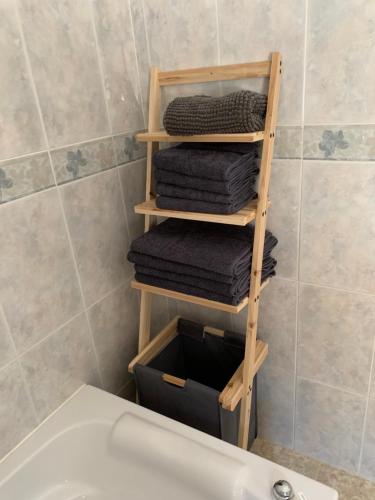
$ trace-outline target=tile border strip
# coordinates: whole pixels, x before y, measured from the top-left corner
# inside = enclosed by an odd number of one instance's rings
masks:
[[[0,205],[8,202],[55,186],[53,170],[58,186],[146,157],[146,145],[135,141],[135,132],[129,132],[104,137],[45,151],[0,161]],[[309,125],[304,127],[300,126],[281,126],[277,128],[274,159],[297,159],[327,161],[360,161],[375,162],[375,125]]]

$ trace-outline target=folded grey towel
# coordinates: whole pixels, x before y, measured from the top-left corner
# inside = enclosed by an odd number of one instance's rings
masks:
[[[172,172],[161,169],[155,169],[155,179],[156,183],[160,182],[190,189],[208,191],[214,193],[219,193],[228,195],[232,195],[243,186],[245,182],[250,182],[254,183],[254,176],[245,171],[239,173],[230,180],[226,181],[221,181],[208,179],[195,176],[191,176]]]
[[[262,130],[264,126],[267,104],[267,96],[255,92],[242,90],[221,97],[201,96],[179,97],[175,98],[168,106],[164,114],[163,123],[166,130],[170,135],[186,135],[220,133],[244,133]]]
[[[200,268],[204,270],[226,275],[234,276],[239,274],[239,269],[243,270],[243,265],[249,265],[252,251],[252,244],[254,233],[254,227],[250,225],[245,227],[175,219],[168,219],[160,224],[153,227],[147,232],[132,242],[130,251],[180,264]],[[269,242],[277,240],[269,233]]]
[[[135,267],[135,271],[139,274],[153,276],[157,278],[182,283],[210,291],[230,296],[247,293],[249,289],[250,277],[250,272],[249,268],[231,283],[225,283],[218,281],[201,277],[166,271],[150,267],[141,266],[136,264]],[[262,270],[262,280],[266,279],[274,270],[276,266],[276,260],[269,256],[264,259]]]
[[[248,179],[230,194],[217,193],[203,190],[190,188],[166,183],[158,182],[156,184],[156,194],[163,196],[167,196],[173,198],[177,198],[202,201],[227,205],[235,202],[244,198],[251,199],[256,197],[257,193],[253,190],[254,182],[252,179]]]
[[[172,290],[190,295],[201,297],[211,300],[233,305],[237,305],[248,295],[248,290],[231,295],[226,295],[221,293],[217,292],[211,290],[207,290],[180,282],[160,278],[153,276],[140,273],[135,273],[135,279],[140,282],[161,288]],[[275,270],[271,269],[265,276],[261,275],[263,280],[275,274]]]
[[[183,144],[182,147],[173,147],[161,150],[157,152],[153,155],[153,164],[156,171],[160,169],[183,175],[190,176],[219,181],[231,181],[238,175],[244,174],[256,176],[259,171],[259,161],[257,152],[257,148],[246,154],[235,153],[226,151],[217,151],[206,149],[192,149]]]
[[[186,143],[181,143],[175,147],[182,149],[195,149],[204,150],[223,151],[235,153],[244,154],[252,153],[256,157],[260,158],[261,154],[261,142],[247,143],[236,143],[224,142],[220,143],[200,142],[184,142]]]
[[[186,199],[164,196],[157,196],[155,201],[156,206],[160,209],[200,213],[221,214],[229,215],[237,212],[247,204],[249,200],[253,199],[257,195],[253,190],[245,196],[244,196],[228,204],[210,202],[199,200]]]
[[[181,273],[204,278],[230,284],[234,282],[244,271],[248,271],[250,268],[250,263],[247,259],[242,262],[242,265],[237,266],[237,274],[231,275],[227,275],[220,273],[205,270],[201,268],[173,262],[167,260],[136,252],[130,251],[127,256],[129,262],[140,265],[141,266],[150,267],[167,271],[174,273]]]

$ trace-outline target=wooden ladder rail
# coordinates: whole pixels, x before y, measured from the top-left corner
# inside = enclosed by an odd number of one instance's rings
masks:
[[[243,375],[243,386],[244,390],[241,402],[241,410],[238,445],[247,450],[251,407],[253,377],[253,368],[255,361],[258,317],[264,244],[267,215],[267,204],[273,152],[280,86],[282,58],[279,53],[273,53],[271,60],[271,70],[268,93],[268,97],[261,164],[259,178],[257,215],[256,213],[250,284],[249,300],[246,333],[245,353]]]
[[[258,204],[256,212],[248,311],[246,334],[245,355],[243,363],[243,392],[241,400],[241,411],[238,442],[239,446],[246,449],[248,441],[253,378],[255,374],[254,368],[256,360],[257,334],[257,325],[259,310],[259,298],[261,287],[261,276],[267,213],[269,184],[275,136],[275,131],[280,87],[281,67],[281,55],[277,52],[273,52],[270,61],[266,61],[251,63],[162,72],[157,68],[151,68],[150,80],[148,133],[160,132],[160,100],[161,86],[228,80],[236,80],[244,78],[263,77],[269,77],[268,101],[263,141],[263,147],[259,180]],[[141,289],[140,309],[139,346],[139,353],[150,343],[150,332],[152,297],[152,293]],[[158,134],[147,142],[146,202],[154,198],[152,171],[152,154],[159,149]],[[156,221],[156,215],[145,214],[145,232],[149,230]]]
[[[160,130],[160,97],[159,70],[152,67],[150,77],[149,102],[149,108],[148,129],[151,133]],[[138,351],[141,352],[150,341],[151,314],[152,312],[152,294],[142,289],[140,300],[140,323],[139,328]],[[155,142],[147,142],[147,159],[146,182],[146,189],[145,198],[148,202],[153,196],[153,176],[152,161],[153,153],[159,149],[159,143]],[[145,215],[145,233],[156,223],[156,216]]]

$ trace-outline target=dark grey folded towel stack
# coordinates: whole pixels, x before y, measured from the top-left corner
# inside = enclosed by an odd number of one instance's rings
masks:
[[[128,257],[128,261],[135,263],[136,279],[147,284],[234,305],[238,305],[249,292],[250,272],[254,232],[253,225],[244,227],[173,219],[168,219],[133,241]],[[268,231],[266,231],[263,260],[262,280],[275,274],[276,260],[271,257],[271,252],[278,240]]]
[[[158,208],[182,211],[230,214],[238,211],[250,200],[256,197],[254,187],[259,168],[259,143],[239,144],[212,144],[208,143],[200,145],[193,143],[186,143],[178,146],[162,150],[154,154],[153,161],[156,184],[155,185],[157,195],[156,204]]]
[[[163,122],[166,131],[171,135],[194,135],[224,133],[245,133],[263,130],[267,105],[267,96],[255,92],[240,90],[222,97],[200,96],[177,97],[169,104],[165,112]]]

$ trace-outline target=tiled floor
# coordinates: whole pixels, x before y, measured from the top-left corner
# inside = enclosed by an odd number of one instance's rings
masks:
[[[328,465],[302,455],[292,450],[283,448],[281,446],[257,439],[250,450],[256,454],[295,471],[303,474],[322,483],[329,485],[338,491],[339,495],[339,500],[375,500],[375,483],[371,482],[350,474],[344,471],[336,469]]]

